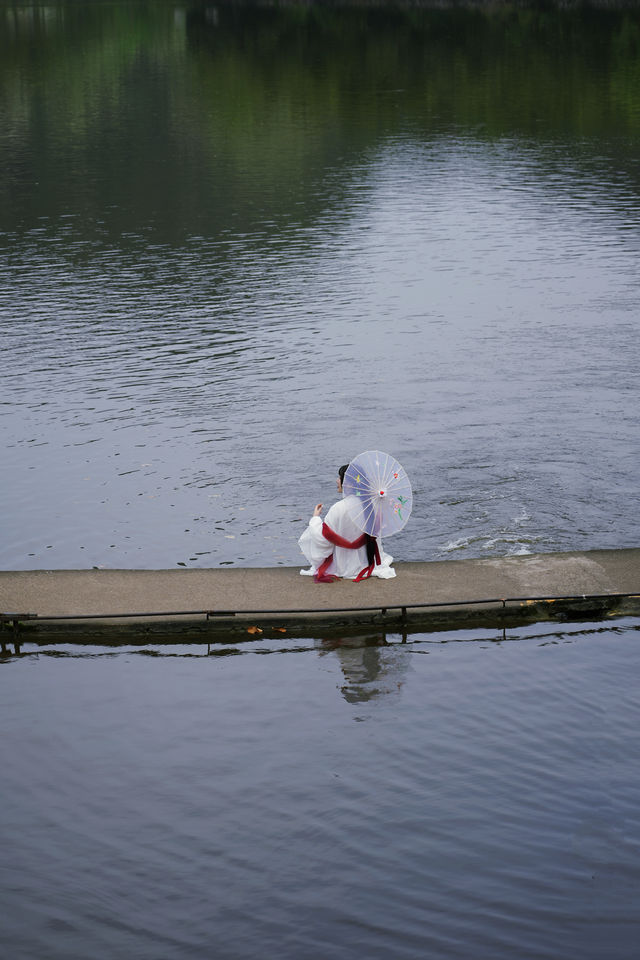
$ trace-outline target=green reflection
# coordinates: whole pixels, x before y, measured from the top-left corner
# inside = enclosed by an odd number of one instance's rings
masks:
[[[4,174],[0,188],[0,230],[19,231],[65,217],[98,239],[151,230],[163,242],[194,235],[215,236],[312,221],[329,206],[339,204],[351,168],[374,154],[390,137],[431,139],[449,135],[580,143],[585,158],[603,156],[626,172],[628,143],[640,133],[640,26],[633,10],[509,6],[436,9],[413,7],[297,5],[283,7],[245,4],[177,4],[154,2],[84,2],[38,5],[7,3],[0,6],[0,153]]]

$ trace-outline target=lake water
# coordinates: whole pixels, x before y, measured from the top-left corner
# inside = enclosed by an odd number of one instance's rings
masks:
[[[392,634],[331,642],[281,637],[254,643],[205,647],[23,647],[23,656],[0,660],[3,793],[1,878],[3,895],[2,954],[15,960],[204,960],[249,960],[258,956],[311,960],[417,958],[499,960],[631,960],[638,955],[640,881],[639,620],[599,624],[529,627],[498,634],[482,630],[400,637]]]
[[[415,487],[412,522],[385,547],[403,561],[637,546],[640,527],[637,493],[640,281],[640,24],[631,9],[454,8],[115,2],[0,2],[0,401],[1,567],[5,569],[298,564],[298,537],[316,501],[332,502],[336,468],[364,449],[385,449],[402,461]],[[251,960],[423,960],[630,960],[637,955],[639,893],[638,620],[410,636],[376,635],[335,642],[291,637],[206,647],[35,647],[0,656],[0,768],[3,774],[0,953],[14,960]]]
[[[640,276],[640,95],[638,18],[630,10],[398,9],[105,2],[0,3],[0,333],[3,362],[0,415],[3,512],[0,563],[3,569],[297,564],[297,539],[316,501],[332,502],[336,467],[364,449],[384,449],[402,461],[414,484],[412,523],[387,548],[399,559],[422,560],[637,545],[640,527],[637,499]]]

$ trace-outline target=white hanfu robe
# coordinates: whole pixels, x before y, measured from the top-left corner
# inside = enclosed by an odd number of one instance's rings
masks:
[[[369,564],[366,545],[353,549],[337,546],[325,538],[322,533],[323,521],[321,517],[317,516],[311,518],[307,527],[298,541],[301,551],[311,565],[309,569],[304,569],[299,572],[306,576],[315,576],[319,568],[329,555],[333,555],[332,560],[325,572],[336,577],[355,580]],[[348,497],[335,503],[329,510],[324,522],[339,536],[348,541],[354,541],[362,537],[362,532],[356,525],[349,514]],[[374,567],[370,575],[385,579],[396,577],[396,572],[391,566],[394,558],[383,551],[381,540],[378,537],[377,542],[381,562]]]

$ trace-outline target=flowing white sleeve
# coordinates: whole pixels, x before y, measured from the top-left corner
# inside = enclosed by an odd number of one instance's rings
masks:
[[[328,556],[333,552],[333,545],[322,536],[322,526],[323,522],[321,517],[317,516],[311,518],[307,527],[299,539],[298,543],[303,554],[311,565],[311,569],[300,571],[304,575],[313,575],[324,560]]]

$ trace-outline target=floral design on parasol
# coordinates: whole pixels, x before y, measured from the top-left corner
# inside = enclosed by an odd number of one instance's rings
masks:
[[[344,494],[348,501],[349,512],[356,525],[366,533],[376,537],[387,536],[397,532],[403,528],[409,518],[412,508],[412,492],[410,482],[404,469],[393,457],[380,451],[365,451],[357,456],[350,464],[345,474],[343,485]]]

